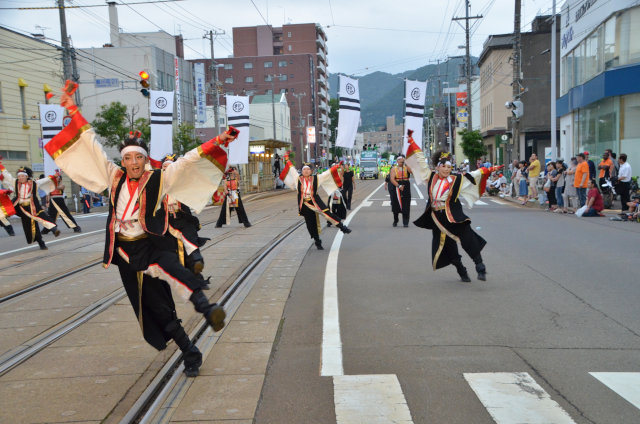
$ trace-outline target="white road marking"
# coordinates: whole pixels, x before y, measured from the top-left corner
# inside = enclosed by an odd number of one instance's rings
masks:
[[[382,206],[385,207],[390,207],[391,205],[391,201],[387,200],[388,201],[383,201]],[[416,200],[411,200],[410,206],[417,206],[417,204]]]
[[[340,231],[335,237],[329,253],[325,273],[323,307],[323,334],[321,368],[321,376],[332,376],[334,383],[334,400],[337,424],[365,423],[378,424],[396,423],[412,424],[411,415],[396,375],[374,375],[344,376],[342,347],[339,318],[337,276],[338,256],[343,235]],[[369,199],[384,185],[380,185],[355,209],[350,214],[344,222],[347,226],[362,207],[369,207],[372,203]]]
[[[323,310],[323,334],[321,366],[321,376],[326,376],[343,375],[342,356],[342,347],[339,322],[338,295],[337,282],[337,265],[339,250],[343,236],[343,232],[338,232],[335,237],[329,253],[325,272]],[[361,208],[371,206],[370,198],[384,185],[381,185],[368,195],[366,199],[351,212],[344,222],[345,226],[349,224],[353,218]]]
[[[498,200],[490,199],[492,202],[500,205],[508,205],[508,203],[507,202]]]
[[[608,387],[637,408],[640,409],[640,373],[634,372],[591,372],[590,374]]]
[[[478,200],[473,204],[476,205],[489,205],[485,202],[480,200]]]
[[[365,423],[370,424],[413,423],[409,409],[396,375],[359,375],[355,376],[334,376],[334,398],[337,424]]]
[[[464,373],[465,378],[493,419],[498,424],[517,424],[521,423],[534,424],[576,424],[573,420],[535,381],[528,373]]]
[[[414,186],[420,198],[420,199],[424,199],[424,195],[422,193],[420,189],[416,183],[413,183]]]
[[[70,236],[49,241],[46,241],[47,246],[48,245],[64,241],[83,236],[98,233],[104,233],[106,229],[100,229],[102,230],[97,230],[89,232],[85,232],[78,234]],[[0,253],[0,257],[1,256],[26,250],[34,249],[38,249],[39,247],[36,243],[25,247],[12,250],[6,252]]]
[[[108,216],[108,212],[102,212],[100,213],[80,214],[73,215],[75,219],[81,219],[99,217],[104,217]]]

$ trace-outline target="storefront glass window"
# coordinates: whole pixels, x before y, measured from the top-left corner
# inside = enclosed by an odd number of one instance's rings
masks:
[[[622,101],[621,108],[622,111],[621,116],[621,131],[622,139],[640,139],[640,94],[634,94],[630,95],[622,96],[621,103]]]
[[[614,16],[604,23],[603,47],[604,59],[604,63],[605,69],[609,69],[618,65],[619,59],[616,50],[616,44],[615,40],[616,34],[616,17]]]

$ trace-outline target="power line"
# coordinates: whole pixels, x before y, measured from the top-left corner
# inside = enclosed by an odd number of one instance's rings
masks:
[[[254,1],[255,0],[250,0],[254,7],[265,23],[267,25],[269,25],[267,20],[264,17],[256,5]]]
[[[0,10],[46,10],[69,9],[83,8],[98,7],[105,7],[109,4],[99,4],[97,5],[81,5],[73,6],[75,5],[67,6],[53,6],[31,7],[0,7]],[[130,3],[132,5],[146,4],[155,3],[163,3],[167,2],[184,1],[182,0],[155,0],[153,1],[144,1],[140,2]]]

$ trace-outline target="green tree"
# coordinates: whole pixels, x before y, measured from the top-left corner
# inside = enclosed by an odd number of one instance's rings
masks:
[[[195,148],[201,144],[199,139],[195,135],[194,126],[187,123],[183,123],[178,126],[175,134],[173,138],[173,149],[176,154],[182,155],[191,150]]]
[[[142,138],[146,140],[150,140],[150,124],[148,119],[140,117],[136,119],[137,108],[128,110],[127,106],[119,102],[113,102],[108,105],[102,105],[96,116],[95,120],[91,123],[97,135],[101,137],[104,145],[110,147],[116,146],[121,143],[130,131],[139,130],[142,134]]]
[[[381,159],[383,159],[388,160],[390,156],[389,152],[386,151],[381,154]]]
[[[470,131],[467,129],[463,129],[460,133],[462,140],[461,144],[464,155],[469,159],[471,166],[475,168],[475,164],[477,159],[487,154],[487,150],[482,141],[482,137],[479,131]]]
[[[332,146],[335,145],[336,138],[337,132],[339,108],[339,100],[336,98],[331,98],[329,101],[329,107],[330,109],[328,114],[330,122],[329,128],[330,132],[330,141]]]
[[[128,124],[128,114],[126,105],[119,102],[113,102],[109,105],[102,105],[96,116],[95,120],[91,123],[97,135],[101,137],[105,146],[112,147],[117,145],[122,142],[126,135],[130,130]]]

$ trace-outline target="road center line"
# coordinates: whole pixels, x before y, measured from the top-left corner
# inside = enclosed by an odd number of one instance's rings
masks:
[[[337,275],[338,255],[343,236],[343,232],[338,232],[334,239],[328,256],[325,274],[323,308],[323,333],[321,367],[321,376],[330,376],[343,375],[342,352],[342,347],[339,320],[338,298]],[[362,203],[352,211],[344,222],[345,225],[348,225],[361,208],[371,206],[369,199],[384,185],[382,184],[372,191]]]
[[[106,229],[102,229],[89,232],[82,232],[84,233],[74,235],[49,241],[45,241],[47,245],[69,240],[75,238],[97,233],[104,233]],[[33,244],[28,246],[1,253],[0,252],[0,257],[5,255],[31,249],[36,249],[40,247],[36,244]]]

